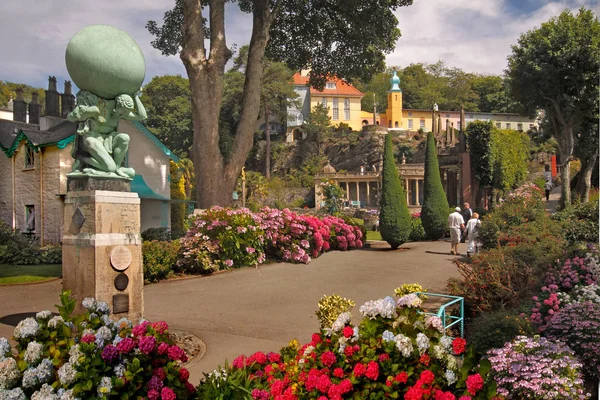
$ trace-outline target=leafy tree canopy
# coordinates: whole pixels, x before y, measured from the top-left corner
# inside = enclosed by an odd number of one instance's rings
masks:
[[[44,109],[45,97],[45,93],[44,89],[40,88],[35,88],[25,84],[16,83],[5,81],[0,80],[0,107],[3,107],[7,105],[10,98],[15,99],[16,97],[16,90],[20,88],[24,90],[24,97],[25,101],[29,103],[31,100],[31,96],[33,92],[37,92],[39,95],[39,103]]]

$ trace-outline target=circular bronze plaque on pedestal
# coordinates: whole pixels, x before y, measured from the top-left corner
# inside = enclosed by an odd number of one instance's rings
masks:
[[[117,289],[121,291],[126,289],[128,285],[129,279],[127,275],[123,273],[121,273],[114,279],[114,284],[116,288]]]
[[[132,252],[126,247],[121,245],[116,247],[111,251],[110,258],[111,265],[118,271],[123,271],[127,269],[131,265],[132,259]]]

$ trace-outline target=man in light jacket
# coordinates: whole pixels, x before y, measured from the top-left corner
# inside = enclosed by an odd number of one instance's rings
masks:
[[[461,238],[461,232],[465,229],[464,220],[460,212],[461,211],[460,207],[456,207],[454,212],[449,215],[448,220],[448,227],[450,231],[451,243],[451,255],[459,255],[458,248]]]

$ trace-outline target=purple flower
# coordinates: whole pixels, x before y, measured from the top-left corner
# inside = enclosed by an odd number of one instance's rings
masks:
[[[138,346],[141,352],[145,354],[149,354],[150,353],[155,349],[156,345],[156,340],[154,336],[143,336],[145,337],[141,337],[138,343]]]
[[[162,381],[158,376],[154,375],[153,375],[148,383],[148,389],[151,390],[160,391],[163,387],[164,385]]]
[[[103,350],[101,356],[103,360],[107,362],[111,362],[115,360],[119,355],[119,351],[116,347],[111,344],[108,344]]]

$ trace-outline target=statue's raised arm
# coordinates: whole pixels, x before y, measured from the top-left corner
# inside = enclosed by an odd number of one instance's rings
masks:
[[[116,103],[114,112],[120,116],[120,118],[130,120],[137,121],[141,121],[147,119],[146,111],[139,97],[139,91],[132,97],[126,94],[119,95],[116,99]]]

